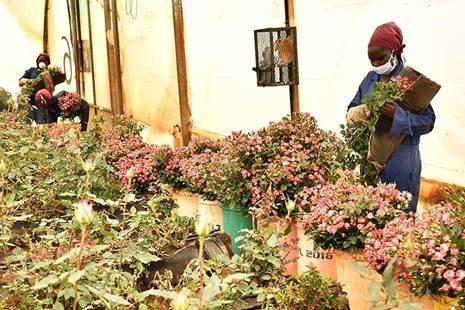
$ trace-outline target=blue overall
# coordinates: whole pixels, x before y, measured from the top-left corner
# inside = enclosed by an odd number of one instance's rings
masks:
[[[435,120],[435,114],[433,109],[430,104],[425,111],[418,115],[404,110],[398,105],[396,105],[392,126],[390,132],[390,136],[405,134],[406,136],[396,151],[394,152],[382,171],[380,175],[381,180],[386,183],[395,183],[398,190],[411,192],[412,198],[408,211],[416,211],[419,194],[421,168],[422,166],[419,148],[420,136],[431,132],[434,126]],[[355,96],[349,105],[347,109],[360,105],[364,96],[371,94],[375,83],[379,80],[379,76],[375,71],[370,71],[361,83]],[[400,64],[389,76],[395,76],[399,75],[403,68],[403,64]]]

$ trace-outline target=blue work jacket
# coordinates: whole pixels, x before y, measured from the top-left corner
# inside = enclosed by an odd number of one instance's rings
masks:
[[[419,148],[420,136],[431,132],[434,126],[435,120],[435,114],[433,109],[430,104],[425,111],[420,114],[415,114],[407,111],[396,105],[392,126],[390,132],[391,136],[402,134],[406,135],[398,149],[394,152],[382,171],[380,175],[381,180],[386,183],[395,183],[398,190],[403,191],[407,191],[412,194],[412,198],[409,208],[405,211],[416,211],[417,204],[419,195],[420,179],[422,163]],[[369,95],[373,90],[375,84],[379,79],[380,75],[373,71],[370,71],[361,83],[355,96],[349,105],[347,109],[360,105],[363,97]],[[390,75],[391,77],[399,75],[403,68],[403,64],[400,64]]]

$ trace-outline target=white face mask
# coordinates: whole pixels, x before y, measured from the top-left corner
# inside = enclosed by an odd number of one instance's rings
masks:
[[[39,68],[42,69],[46,68],[47,65],[43,62],[40,62],[39,64]]]
[[[374,65],[373,68],[373,72],[374,70],[377,74],[384,75],[391,73],[396,67],[398,63],[397,57],[394,55],[394,51],[393,51],[388,61],[384,64],[380,66],[375,67]]]

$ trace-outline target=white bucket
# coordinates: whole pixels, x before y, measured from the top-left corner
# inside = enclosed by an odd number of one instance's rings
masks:
[[[199,195],[188,192],[184,190],[178,190],[173,193],[173,198],[178,206],[179,206],[178,211],[178,215],[181,216],[190,217],[194,218],[198,215],[199,207],[199,199],[200,199]]]
[[[322,249],[314,250],[314,245],[313,240],[308,238],[305,234],[305,231],[302,225],[298,222],[297,226],[298,244],[299,250],[297,262],[297,267],[298,275],[308,270],[310,264],[314,265],[319,271],[322,275],[328,276],[337,281],[336,259],[333,250],[324,250]]]
[[[198,213],[200,214],[204,214],[206,217],[208,222],[212,224],[213,228],[220,228],[222,232],[224,230],[223,225],[223,209],[219,201],[213,201],[205,200],[200,198],[199,202]]]

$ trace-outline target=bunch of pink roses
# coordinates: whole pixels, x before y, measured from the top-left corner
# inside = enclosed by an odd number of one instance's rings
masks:
[[[433,294],[465,297],[464,291],[465,285],[465,235],[464,231],[465,225],[465,207],[447,203],[443,205],[436,205],[405,221],[398,221],[388,225],[383,229],[372,234],[366,241],[368,245],[367,256],[368,262],[377,269],[382,269],[397,252],[399,258],[398,267],[399,279],[409,284],[411,291],[416,295]],[[385,252],[387,256],[381,260],[377,258],[376,251]],[[402,232],[398,235],[392,233],[393,228]],[[378,249],[369,249],[376,244]],[[397,247],[391,246],[397,242]]]
[[[67,92],[66,94],[58,98],[58,105],[60,108],[62,112],[64,117],[74,117],[75,113],[79,111],[81,108],[81,98],[79,94],[75,92]]]
[[[226,197],[226,202],[235,205],[252,207],[254,214],[263,216],[276,215],[282,216],[287,213],[286,206],[287,199],[300,200],[298,193],[305,187],[312,187],[318,184],[322,184],[329,180],[333,181],[337,179],[340,165],[347,153],[345,146],[333,133],[320,129],[315,119],[307,113],[297,113],[278,122],[271,122],[265,127],[256,132],[244,133],[234,133],[224,139],[220,153],[232,164],[228,167],[224,167],[226,178],[219,196]]]
[[[159,171],[159,173],[164,175],[160,177],[163,182],[176,189],[186,189],[194,193],[202,193],[208,178],[205,174],[208,173],[206,166],[209,162],[209,156],[211,156],[220,149],[220,141],[204,137],[200,137],[192,140],[188,146],[184,146],[173,149],[171,153],[164,151],[166,155],[169,155],[164,166],[164,171]]]
[[[370,186],[366,187],[357,183],[355,177],[350,175],[340,179],[335,183],[329,183],[309,188],[305,188],[298,194],[301,198],[301,208],[308,211],[303,215],[302,221],[307,233],[316,244],[324,249],[331,248],[343,250],[352,250],[363,248],[365,239],[368,233],[376,229],[384,227],[387,223],[402,213],[406,209],[411,198],[410,193],[397,191],[394,185],[381,184],[375,187]]]
[[[158,149],[154,146],[146,144],[142,147],[131,151],[120,158],[116,164],[116,167],[118,171],[118,177],[123,184],[127,184],[127,174],[130,169],[133,175],[132,179],[134,188],[141,192],[154,192],[158,190],[158,179],[154,167],[154,155],[157,150]]]
[[[399,249],[403,247],[403,243],[408,241],[409,235],[415,224],[414,217],[409,216],[405,213],[400,214],[402,215],[389,222],[384,228],[374,230],[368,233],[365,242],[365,246],[364,250],[366,259],[373,268],[380,271],[384,269],[397,253],[399,258],[401,261],[404,257],[403,253],[399,253]]]

